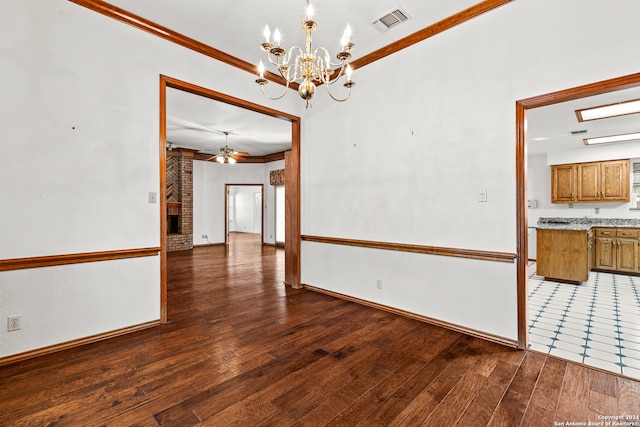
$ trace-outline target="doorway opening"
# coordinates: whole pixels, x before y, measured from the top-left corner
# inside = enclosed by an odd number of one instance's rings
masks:
[[[251,234],[260,236],[259,241],[264,245],[264,221],[263,217],[264,207],[264,184],[225,184],[225,244],[230,244],[232,240],[228,237],[232,233],[240,233]]]
[[[285,246],[285,284],[297,289],[302,287],[300,277],[300,155],[301,121],[299,117],[189,83],[160,74],[160,94],[159,137],[160,209],[160,319],[164,324],[168,321],[167,304],[167,202],[166,198],[167,128],[167,88],[171,88],[207,98],[232,106],[258,113],[290,123],[291,127],[291,149],[285,153],[285,165],[287,192],[285,203],[288,215],[286,224],[287,232],[287,239]]]
[[[277,185],[273,187],[275,188],[274,195],[275,199],[274,203],[275,209],[275,242],[276,246],[284,246],[285,242],[285,225],[286,221],[285,216],[285,185]]]
[[[518,347],[524,349],[529,348],[529,324],[528,313],[529,307],[528,270],[529,258],[535,258],[535,254],[529,254],[529,239],[528,188],[527,133],[527,112],[532,109],[622,90],[640,86],[640,73],[547,94],[522,100],[516,102],[516,127],[517,133],[516,144],[517,206],[517,256],[518,322]]]

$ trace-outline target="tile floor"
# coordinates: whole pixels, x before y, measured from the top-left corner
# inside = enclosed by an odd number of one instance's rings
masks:
[[[591,272],[588,281],[579,285],[564,284],[545,280],[540,276],[535,276],[535,262],[529,265],[529,345],[531,349],[621,374],[640,380],[640,277],[598,272]]]

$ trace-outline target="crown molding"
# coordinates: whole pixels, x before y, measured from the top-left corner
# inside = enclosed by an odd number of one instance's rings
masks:
[[[238,160],[237,163],[267,163],[280,160],[284,160],[284,152],[280,152],[262,156],[248,156],[243,160]],[[215,154],[211,154],[199,152],[194,154],[194,160],[216,162],[210,158]]]
[[[434,24],[428,26],[410,35],[355,60],[350,63],[354,69],[361,68],[369,64],[436,35],[441,33],[503,5],[516,0],[486,0],[444,19]]]
[[[101,0],[67,0],[71,2],[119,21],[130,25],[154,35],[212,58],[252,74],[257,74],[257,69],[255,65],[233,56],[211,46],[189,37],[114,5]],[[281,76],[265,70],[264,77],[269,80],[282,85],[286,85],[286,81]],[[292,83],[290,87],[295,87]],[[297,91],[297,84],[295,88]]]
[[[252,74],[257,74],[256,66],[213,47],[196,40],[121,8],[101,0],[67,0],[69,1],[157,36]],[[485,0],[479,3],[388,45],[355,60],[350,63],[354,69],[361,68],[369,64],[436,35],[503,5],[516,0]],[[286,82],[281,76],[266,70],[263,77],[273,82],[286,86]],[[299,84],[291,83],[289,87],[297,91]]]

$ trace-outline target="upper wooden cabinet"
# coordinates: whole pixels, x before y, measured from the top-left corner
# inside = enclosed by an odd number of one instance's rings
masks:
[[[551,166],[552,174],[552,203],[570,203],[575,201],[577,188],[576,179],[576,164],[568,164],[566,165],[555,165]]]
[[[552,175],[551,180],[552,187],[551,191],[553,203],[594,202],[629,202],[629,159],[611,161],[556,165],[551,166]]]

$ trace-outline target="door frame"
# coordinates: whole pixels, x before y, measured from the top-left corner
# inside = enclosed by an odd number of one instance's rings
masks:
[[[264,184],[233,184],[225,183],[224,202],[224,207],[225,211],[224,216],[224,226],[225,244],[229,244],[228,235],[229,234],[228,227],[228,193],[229,187],[238,187],[242,186],[249,187],[260,187],[261,197],[261,208],[262,212],[261,219],[261,243],[264,244],[264,225],[265,221],[264,208],[265,204],[264,197]]]
[[[576,87],[516,101],[516,182],[517,266],[518,347],[525,350],[528,346],[528,301],[527,278],[528,246],[527,167],[527,111],[531,109],[577,99],[630,88],[640,86],[640,73],[637,73]]]
[[[289,182],[287,186],[288,190],[285,195],[285,201],[288,217],[286,232],[289,241],[285,248],[285,284],[297,289],[302,288],[300,277],[300,151],[301,135],[301,121],[300,117],[276,110],[254,103],[164,75],[160,75],[159,114],[159,164],[160,186],[159,190],[160,208],[160,318],[162,323],[168,322],[167,305],[167,247],[166,224],[166,87],[180,90],[283,120],[291,122],[291,150],[285,153],[286,173]]]

